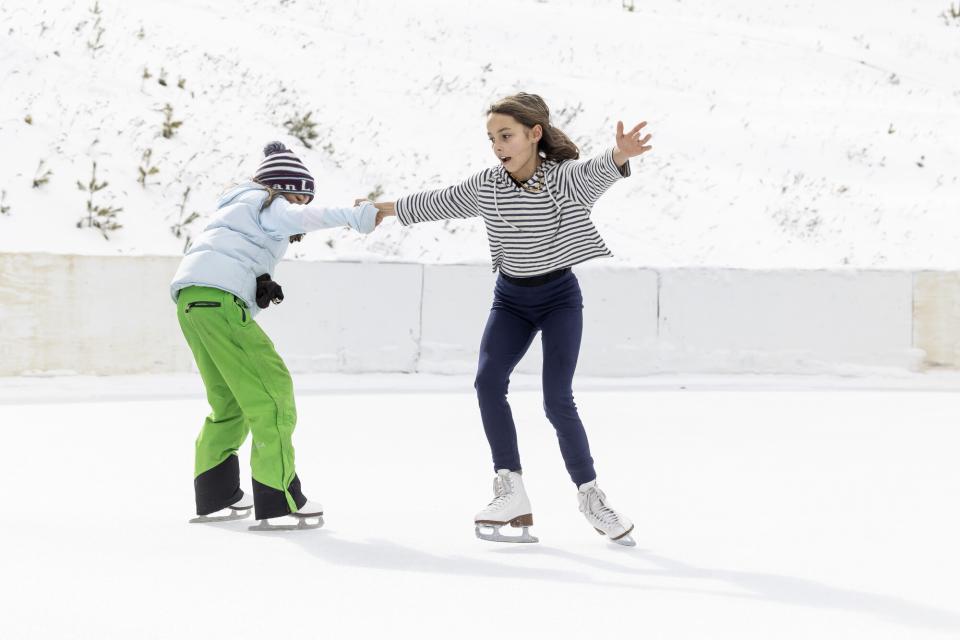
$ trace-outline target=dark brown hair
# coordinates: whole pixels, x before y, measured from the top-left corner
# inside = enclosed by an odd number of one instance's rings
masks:
[[[487,115],[495,113],[510,116],[529,129],[538,124],[543,128],[543,134],[538,143],[538,151],[543,153],[547,159],[558,161],[570,160],[579,158],[579,149],[563,131],[549,123],[549,109],[543,99],[538,95],[521,92],[501,99],[491,105],[487,111]]]

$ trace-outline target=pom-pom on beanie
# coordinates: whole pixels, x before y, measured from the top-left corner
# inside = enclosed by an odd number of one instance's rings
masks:
[[[263,149],[265,157],[261,163],[254,177],[255,181],[280,192],[307,195],[311,201],[314,196],[314,179],[299,158],[282,143],[274,141],[267,144]]]

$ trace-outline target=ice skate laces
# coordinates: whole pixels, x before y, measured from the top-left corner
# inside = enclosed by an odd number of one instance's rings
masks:
[[[598,521],[607,526],[620,525],[619,515],[605,503],[606,496],[602,491],[595,487],[591,487],[586,493],[584,499],[583,510],[587,512]]]
[[[513,488],[508,478],[499,475],[494,478],[493,485],[495,497],[486,507],[484,511],[494,511],[502,507],[510,499],[513,494]]]

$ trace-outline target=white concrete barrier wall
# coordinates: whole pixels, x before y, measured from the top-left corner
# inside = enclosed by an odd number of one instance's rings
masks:
[[[659,322],[661,358],[674,369],[706,371],[813,372],[836,370],[838,365],[887,366],[917,369],[924,355],[913,348],[912,275],[904,272],[858,271],[831,272],[819,271],[672,270],[662,273]]]
[[[890,367],[915,370],[925,365],[960,366],[960,277],[957,273],[872,271],[756,271],[715,269],[637,269],[608,267],[599,262],[575,269],[584,293],[584,336],[578,372],[585,375],[625,376],[661,372],[855,372],[861,368]],[[473,373],[492,297],[494,277],[488,266],[294,262],[284,262],[275,275],[288,298],[257,317],[293,371]],[[118,257],[0,254],[0,375],[51,372],[108,374],[189,371],[194,363],[179,331],[167,287],[179,259],[166,257]],[[537,339],[517,371],[539,373],[542,353]]]
[[[952,272],[919,272],[914,275],[913,297],[914,303],[914,344],[925,353],[926,361],[929,365],[950,366],[955,367],[960,366],[960,299],[960,273]]]
[[[363,263],[322,263],[287,261],[281,265],[274,277],[282,285],[285,297],[282,303],[261,312],[256,319],[272,339],[290,369],[295,371],[344,372],[380,371],[407,372],[416,370],[418,354],[422,269],[419,265]]]
[[[172,258],[138,257],[96,257],[35,254],[0,254],[0,375],[49,372],[67,372],[109,374],[190,370],[192,358],[181,335],[167,287],[178,261]]]

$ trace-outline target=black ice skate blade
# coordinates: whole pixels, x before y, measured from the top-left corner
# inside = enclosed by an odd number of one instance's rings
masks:
[[[500,527],[504,525],[484,525],[476,525],[475,528],[476,537],[482,540],[494,542],[521,543],[538,543],[539,539],[537,537],[530,535],[528,526],[522,527],[522,533],[517,536],[505,536],[500,533]],[[490,530],[489,534],[486,530]]]
[[[189,520],[189,523],[207,523],[232,521],[245,519],[250,515],[252,508],[238,509],[230,508],[231,512],[230,514],[221,516],[212,516],[210,515],[198,516]]]
[[[287,531],[317,529],[323,527],[325,523],[322,515],[316,516],[306,516],[302,517],[293,515],[297,520],[297,524],[290,524],[276,525],[272,524],[266,519],[259,521],[257,525],[248,526],[248,531]]]

